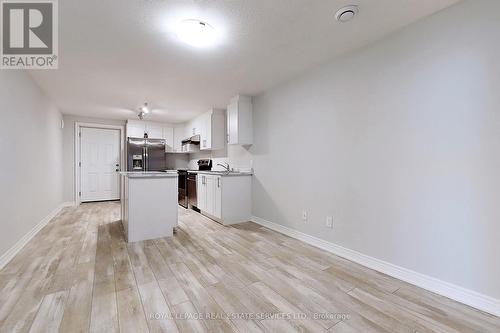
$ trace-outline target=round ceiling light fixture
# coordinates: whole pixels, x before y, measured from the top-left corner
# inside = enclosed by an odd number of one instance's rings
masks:
[[[341,8],[336,12],[335,17],[336,20],[343,23],[347,22],[351,20],[357,15],[359,11],[359,7],[355,5],[350,5]]]
[[[199,20],[193,19],[188,19],[180,22],[177,28],[177,35],[180,40],[189,45],[196,47],[208,47],[212,45],[216,42],[216,33],[213,27],[209,24],[205,22]]]

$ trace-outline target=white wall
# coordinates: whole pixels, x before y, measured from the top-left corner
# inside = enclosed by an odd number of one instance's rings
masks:
[[[75,123],[77,122],[110,125],[125,126],[126,122],[125,120],[112,120],[99,118],[85,117],[69,115],[64,115],[63,117],[65,125],[63,132],[63,142],[64,140],[63,149],[63,193],[64,201],[71,202],[75,202],[74,193],[74,152],[75,130]]]
[[[61,114],[49,101],[44,94],[25,71],[17,70],[0,70],[0,159],[0,257],[35,226],[62,204],[62,131],[60,127]]]
[[[258,217],[281,224],[397,265],[500,299],[500,268],[498,264],[500,221],[500,1],[465,1],[417,23],[370,46],[346,55],[254,99],[255,144],[250,150],[254,159],[253,213]],[[334,230],[325,227],[326,215],[335,215]],[[309,220],[305,225],[301,220],[301,209],[309,210]]]

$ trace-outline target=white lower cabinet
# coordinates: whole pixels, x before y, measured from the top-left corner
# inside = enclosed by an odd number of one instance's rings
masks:
[[[215,197],[214,204],[214,213],[213,215],[217,218],[221,219],[222,217],[222,208],[221,210],[222,204],[221,205],[222,197],[222,177],[220,176],[215,176],[214,179],[214,199]]]
[[[201,211],[207,211],[207,207],[206,203],[207,197],[206,183],[205,182],[206,176],[204,175],[198,174],[197,177],[197,183],[196,181],[197,187],[197,208]]]
[[[209,175],[205,177],[206,197],[206,203],[205,208],[206,212],[212,216],[215,216],[214,211],[215,213],[215,203],[217,199],[215,196],[215,179],[216,177]]]
[[[245,222],[250,221],[251,215],[251,176],[222,176],[206,174],[197,174],[197,199],[198,209],[205,215],[225,225]]]

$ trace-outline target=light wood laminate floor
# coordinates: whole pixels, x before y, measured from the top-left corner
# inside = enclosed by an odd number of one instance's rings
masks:
[[[192,211],[180,210],[180,225],[175,237],[130,244],[125,243],[119,217],[119,203],[104,203],[84,204],[77,208],[66,208],[34,238],[0,273],[0,332],[170,332],[437,332],[500,332],[500,319],[363,267],[252,223],[224,227]]]

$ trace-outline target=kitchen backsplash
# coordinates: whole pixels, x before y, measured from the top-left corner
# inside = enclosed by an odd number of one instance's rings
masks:
[[[232,145],[222,150],[207,152],[201,152],[189,155],[188,169],[197,169],[197,160],[202,159],[211,158],[213,162],[213,170],[223,170],[223,167],[216,165],[219,163],[229,163],[230,167],[236,170],[241,171],[250,171],[253,167],[253,163],[252,154],[244,147],[236,145]]]

